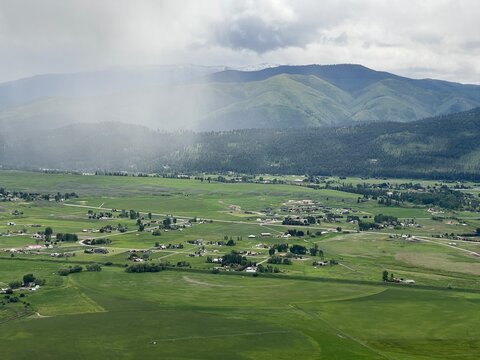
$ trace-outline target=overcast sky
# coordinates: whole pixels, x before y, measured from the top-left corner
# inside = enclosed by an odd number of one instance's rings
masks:
[[[0,0],[0,82],[42,73],[81,71],[113,66],[147,65],[185,63],[212,65],[240,66],[262,63],[289,64],[311,64],[358,63],[379,70],[384,70],[415,78],[429,77],[468,83],[480,83],[480,1],[474,0],[344,0],[261,0],[255,1],[209,0]]]

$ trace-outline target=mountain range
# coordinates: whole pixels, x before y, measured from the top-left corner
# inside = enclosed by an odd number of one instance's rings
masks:
[[[480,168],[480,86],[426,79],[418,80],[369,69],[360,65],[263,66],[249,71],[215,67],[184,65],[104,70],[86,73],[43,75],[0,84],[0,166],[11,168],[51,168],[67,170],[147,171],[220,171],[357,175],[460,178],[479,179]]]
[[[229,69],[225,67],[205,67],[192,65],[113,69],[83,73],[42,75],[0,84],[0,128],[7,135],[20,131],[56,128],[77,123],[110,122],[130,123],[165,130],[179,130],[184,129],[202,131],[256,128],[294,128],[351,125],[361,123],[383,121],[408,122],[428,117],[468,110],[480,106],[480,86],[462,84],[430,79],[416,80],[385,72],[372,70],[360,65],[343,65],[267,66],[254,71],[244,71]]]

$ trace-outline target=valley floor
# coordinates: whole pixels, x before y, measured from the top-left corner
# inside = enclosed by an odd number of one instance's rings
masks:
[[[396,207],[383,206],[372,200],[359,203],[357,194],[325,189],[316,190],[295,185],[206,183],[195,180],[29,173],[2,171],[0,175],[0,189],[45,194],[76,192],[79,196],[62,201],[20,200],[0,202],[0,289],[30,273],[46,282],[37,290],[15,290],[11,295],[3,293],[0,305],[0,355],[2,359],[53,358],[124,359],[292,359],[474,359],[478,359],[480,331],[477,325],[480,306],[480,243],[438,236],[447,233],[469,233],[480,227],[480,214],[471,211],[435,209],[442,218],[432,219],[432,208],[407,204]],[[415,217],[415,225],[360,232],[355,222],[347,221],[344,211],[363,218],[380,214],[396,216],[402,223]],[[278,268],[278,273],[249,273],[228,268],[206,260],[224,256],[234,250],[250,262]],[[318,208],[307,213],[322,216],[329,212],[344,216],[308,226],[283,226],[280,221],[290,213],[284,209],[293,206],[299,216],[307,216],[306,208],[297,207],[303,202]],[[316,245],[323,255],[309,253],[290,257],[291,264],[269,264],[269,250],[285,243],[312,248]],[[48,248],[33,235],[47,228],[53,228],[53,235],[69,233],[77,235],[78,242],[53,242]],[[141,263],[166,265],[166,269],[156,273],[127,273],[124,268]],[[383,270],[401,279],[414,279],[415,285],[382,281]],[[146,229],[139,230],[136,219],[118,217],[122,210],[138,212]],[[82,266],[84,271],[58,276],[59,269]],[[166,218],[175,218],[178,226],[167,230],[161,226]],[[126,231],[98,232],[107,225],[115,227],[126,226]],[[285,232],[293,229],[305,231],[302,236],[285,237]],[[112,217],[98,218],[88,217],[101,212],[113,212]],[[107,243],[88,246],[85,241],[108,239]],[[85,271],[92,263],[101,264],[101,271]],[[107,249],[107,253],[85,253],[87,249]],[[145,262],[136,262],[134,254],[145,254]],[[313,266],[322,260],[337,265]],[[285,258],[287,254],[276,251],[276,255]],[[472,191],[478,197],[478,190],[471,184]],[[211,272],[214,267],[223,268],[217,273]],[[161,235],[152,236],[154,230],[160,230]],[[342,181],[361,182],[357,178]]]

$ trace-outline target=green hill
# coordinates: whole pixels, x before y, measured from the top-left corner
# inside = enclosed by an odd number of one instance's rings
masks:
[[[18,84],[0,84],[0,126],[14,132],[26,128],[55,128],[65,125],[82,122],[116,122],[133,123],[157,129],[170,130],[186,129],[196,131],[227,130],[253,128],[293,128],[346,125],[368,122],[387,121],[406,122],[428,117],[468,110],[480,106],[480,86],[459,84],[433,80],[414,80],[388,73],[375,71],[359,65],[341,65],[329,66],[309,65],[305,66],[283,66],[250,72],[230,70],[212,73],[204,76],[183,76],[180,81],[162,82],[148,72],[137,75],[122,76],[120,81],[117,73],[112,81],[112,75],[95,78],[92,74],[66,77],[55,75],[52,86],[48,74],[40,78],[24,79]]]

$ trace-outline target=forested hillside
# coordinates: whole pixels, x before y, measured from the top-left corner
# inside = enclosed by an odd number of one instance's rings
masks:
[[[373,175],[405,177],[480,178],[480,108],[471,111],[433,118],[410,123],[383,122],[375,124],[358,125],[353,127],[275,130],[239,130],[230,132],[202,134],[201,141],[190,147],[191,151],[178,157],[178,163],[183,164],[185,169],[194,169],[211,171],[230,170],[245,172],[289,173],[302,174]]]
[[[379,176],[480,179],[480,107],[474,110],[407,123],[383,122],[346,127],[287,129],[252,129],[221,132],[160,132],[137,126],[115,123],[89,124],[77,124],[50,131],[38,132],[33,136],[22,141],[11,137],[0,137],[1,155],[0,162],[9,167],[34,167],[85,170],[172,171],[190,172],[195,171],[231,171],[257,173],[323,174]]]

